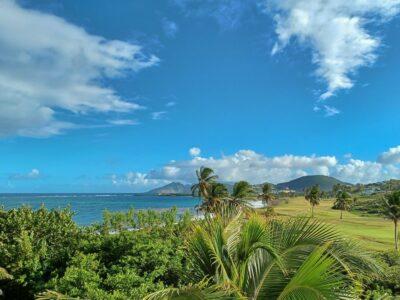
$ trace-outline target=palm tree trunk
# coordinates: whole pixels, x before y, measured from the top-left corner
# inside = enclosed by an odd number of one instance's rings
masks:
[[[394,229],[395,247],[395,250],[398,251],[398,227],[397,220],[395,220],[394,223],[395,227],[394,225],[395,228]]]
[[[343,210],[341,210],[340,220],[341,219],[343,219]]]
[[[311,208],[311,216],[313,219],[314,215],[314,205],[312,205]]]

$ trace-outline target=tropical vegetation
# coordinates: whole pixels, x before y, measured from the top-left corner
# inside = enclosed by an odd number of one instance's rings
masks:
[[[340,219],[343,219],[343,211],[347,210],[350,208],[351,204],[351,197],[349,193],[343,190],[339,190],[336,194],[336,200],[335,200],[333,208],[341,210],[340,211]]]
[[[399,247],[398,246],[398,224],[400,221],[400,191],[396,191],[385,195],[385,202],[384,200],[385,206],[384,213],[386,217],[393,221],[394,225],[394,242],[396,251],[398,251]]]
[[[305,194],[305,199],[309,201],[311,206],[311,217],[314,217],[314,207],[318,205],[319,205],[321,197],[321,193],[318,185],[315,185],[310,188],[306,189]]]
[[[89,299],[93,300],[152,299],[323,299],[383,299],[400,294],[400,257],[398,252],[374,252],[355,240],[345,236],[319,218],[320,210],[313,217],[282,214],[282,208],[287,202],[280,202],[270,185],[264,184],[258,195],[249,183],[242,181],[235,184],[229,193],[227,186],[219,182],[212,169],[203,167],[197,173],[197,182],[192,188],[193,193],[202,199],[197,209],[204,214],[204,219],[195,219],[187,212],[179,216],[175,208],[168,211],[137,211],[113,212],[105,211],[101,222],[90,226],[80,227],[73,221],[73,213],[70,209],[50,210],[43,207],[36,210],[26,207],[8,210],[0,209],[0,299],[25,299]],[[385,194],[383,211],[395,225],[396,236],[399,213],[400,191]],[[274,198],[278,214],[268,216],[261,210],[248,209],[248,199],[262,199],[270,206]],[[324,207],[329,200],[322,200],[318,187],[313,186],[305,193],[312,208],[319,203]],[[350,202],[348,196],[337,193],[336,205],[341,210],[343,198]],[[337,220],[336,210],[333,214]]]
[[[359,245],[343,239],[336,231],[320,222],[306,218],[288,219],[289,220],[275,219],[267,220],[254,213],[245,219],[240,212],[225,211],[225,214],[215,216],[193,226],[187,242],[187,249],[192,271],[191,277],[199,283],[187,287],[162,290],[147,297],[146,299],[193,299],[192,293],[202,295],[199,299],[215,299],[217,291],[220,299],[327,299],[356,298],[361,294],[362,279],[371,272],[380,273],[380,267],[366,251],[360,251]]]

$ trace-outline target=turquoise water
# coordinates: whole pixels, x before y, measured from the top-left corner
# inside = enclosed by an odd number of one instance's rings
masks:
[[[38,208],[43,203],[48,209],[70,207],[75,213],[74,220],[80,225],[87,225],[101,220],[103,210],[107,209],[111,211],[120,211],[127,210],[132,207],[136,209],[153,209],[157,210],[168,209],[176,205],[180,213],[188,209],[194,212],[194,208],[198,203],[200,199],[188,196],[156,196],[144,195],[122,194],[0,194],[0,205],[7,209],[15,208],[24,205],[28,205],[34,208]]]

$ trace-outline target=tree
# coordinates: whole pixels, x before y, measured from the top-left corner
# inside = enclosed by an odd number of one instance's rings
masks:
[[[334,204],[334,208],[338,209],[341,211],[340,218],[341,220],[343,217],[343,211],[349,209],[349,208],[351,204],[351,198],[350,194],[345,191],[338,191],[336,197],[335,203]]]
[[[73,257],[78,247],[78,243],[82,238],[81,230],[72,219],[73,213],[70,209],[56,210],[48,210],[43,206],[36,210],[26,206],[23,206],[18,208],[9,210],[4,210],[0,208],[0,266],[5,268],[12,278],[6,281],[0,281],[0,288],[7,299],[31,299],[34,293],[42,290],[44,281],[51,275],[56,276],[63,273],[67,262]]]
[[[320,199],[321,199],[321,195],[320,190],[318,185],[315,185],[309,189],[306,190],[305,195],[305,199],[309,201],[311,205],[311,217],[314,217],[314,207],[318,205],[319,205]]]
[[[182,288],[166,289],[147,296],[146,300],[193,299],[241,299],[245,300],[272,299],[357,299],[357,289],[351,288],[357,286],[363,277],[373,272],[381,272],[372,257],[361,251],[358,245],[347,242],[330,227],[319,222],[306,218],[284,219],[275,219],[267,221],[256,214],[251,214],[245,219],[239,211],[239,214],[229,216],[217,215],[213,218],[208,218],[203,222],[194,224],[192,231],[189,235],[187,255],[192,267],[191,279],[198,283]]]
[[[215,182],[213,182],[208,184],[206,189],[205,196],[202,197],[202,202],[198,207],[198,209],[204,212],[211,213],[216,211],[220,205],[222,205],[224,201],[229,195],[229,193],[225,185],[221,183]]]
[[[240,181],[236,183],[235,183],[233,187],[233,189],[230,200],[232,204],[236,206],[240,206],[245,205],[244,200],[249,197],[251,197],[254,193],[252,186],[246,181]]]
[[[264,203],[265,204],[268,206],[270,206],[273,199],[274,201],[275,197],[272,193],[272,185],[268,183],[264,183],[262,187],[262,194],[259,196]]]
[[[210,185],[215,182],[218,177],[218,176],[214,175],[214,171],[210,168],[202,166],[199,170],[196,170],[196,174],[198,182],[191,187],[191,189],[193,196],[198,196],[202,198],[206,198],[208,197],[208,193],[210,189]]]
[[[388,219],[392,220],[394,223],[394,238],[395,248],[397,252],[398,250],[398,223],[400,219],[400,191],[396,191],[389,194],[385,195],[384,204],[384,213]]]

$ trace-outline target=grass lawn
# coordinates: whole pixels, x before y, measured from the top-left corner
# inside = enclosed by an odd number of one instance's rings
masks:
[[[348,212],[343,212],[343,219],[340,221],[340,211],[331,209],[333,200],[321,200],[320,205],[314,208],[314,213],[315,217],[327,223],[335,225],[338,231],[343,233],[345,235],[359,239],[369,248],[375,250],[388,250],[393,249],[393,238],[394,232],[393,222],[379,217],[371,216],[362,216]],[[302,197],[298,197],[294,198],[290,198],[288,203],[283,202],[274,208],[277,214],[292,216],[301,215],[310,216],[311,212],[309,203]]]

